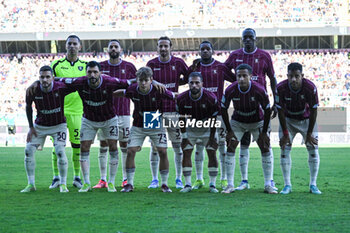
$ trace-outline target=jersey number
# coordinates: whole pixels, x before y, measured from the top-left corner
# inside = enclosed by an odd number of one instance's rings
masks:
[[[65,141],[66,139],[66,133],[64,132],[58,132],[57,135],[57,140],[60,141]]]

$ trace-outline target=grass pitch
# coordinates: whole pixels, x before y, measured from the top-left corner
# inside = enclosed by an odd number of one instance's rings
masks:
[[[148,148],[143,149],[136,157],[135,189],[133,193],[120,193],[120,186],[117,193],[109,193],[105,190],[95,190],[89,193],[78,193],[72,184],[71,148],[66,149],[69,162],[68,188],[70,192],[66,194],[59,193],[59,189],[48,190],[52,177],[50,148],[45,149],[36,153],[36,192],[25,194],[18,192],[28,184],[23,163],[24,148],[0,148],[0,232],[263,232],[349,232],[350,215],[349,148],[320,148],[321,161],[318,182],[318,186],[323,193],[322,195],[311,195],[308,191],[309,175],[307,161],[307,153],[305,148],[293,148],[292,153],[292,176],[293,192],[289,196],[263,194],[263,178],[260,155],[257,148],[250,149],[249,180],[252,189],[226,195],[208,193],[208,176],[207,169],[204,170],[205,188],[184,194],[175,189],[175,181],[173,155],[169,149],[170,170],[169,185],[174,193],[162,193],[160,189],[152,190],[146,189],[151,179],[149,164]],[[283,187],[283,179],[279,163],[279,148],[274,148],[275,160],[274,177],[279,191]],[[94,185],[99,179],[97,148],[93,148],[91,154],[91,180]],[[240,183],[239,163],[236,155],[235,186]],[[121,166],[119,165],[116,183],[119,187],[121,181]],[[193,169],[192,183],[195,179],[195,170]]]

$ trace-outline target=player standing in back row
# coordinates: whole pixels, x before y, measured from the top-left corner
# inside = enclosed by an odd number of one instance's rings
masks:
[[[167,89],[173,92],[178,92],[179,85],[183,85],[187,83],[181,79],[181,76],[185,76],[188,68],[185,62],[180,58],[171,55],[172,41],[167,37],[159,37],[157,44],[157,51],[159,56],[147,62],[147,66],[151,68],[153,72],[153,79],[165,85]],[[167,130],[169,138],[172,143],[172,147],[174,152],[174,156],[176,175],[176,188],[183,188],[183,184],[181,179],[182,173],[182,159],[183,155],[180,144],[181,144],[181,135],[179,127],[168,127]],[[159,185],[158,177],[159,157],[155,147],[152,145],[150,153],[150,163],[152,175],[152,181],[148,188],[157,188]],[[175,100],[169,99],[163,99],[161,109],[163,113],[163,117],[177,121]]]
[[[136,70],[135,66],[131,63],[121,59],[120,54],[121,56],[122,49],[119,40],[111,40],[108,44],[108,48],[109,60],[104,61],[100,63],[101,67],[101,73],[124,80],[125,79],[129,80],[136,78]],[[129,135],[130,129],[130,101],[128,98],[120,97],[118,98],[114,98],[115,111],[118,117],[119,141],[120,148],[122,153],[122,171],[123,181],[122,186],[127,185],[126,176],[125,163],[127,155],[127,143]],[[99,166],[101,177],[99,183],[92,188],[107,188],[107,156],[108,146],[107,142],[103,137],[103,136],[99,131],[98,136],[99,141],[100,139],[99,162]]]
[[[77,91],[65,97],[64,106],[64,114],[66,118],[68,130],[69,130],[69,141],[71,142],[72,150],[73,171],[74,173],[73,185],[78,188],[82,188],[82,183],[80,177],[80,135],[81,119],[83,111],[83,107],[81,99]],[[62,77],[73,78],[83,76],[86,74],[86,66],[87,62],[81,61],[78,57],[79,52],[81,48],[81,42],[79,37],[75,35],[70,35],[66,41],[66,51],[67,49],[66,57],[58,60],[53,61],[51,65],[55,77]],[[59,174],[57,166],[57,155],[53,149],[52,156],[52,164],[54,177],[50,188],[54,188],[58,187],[59,183]]]
[[[241,64],[247,64],[251,66],[253,70],[252,76],[251,80],[260,83],[265,89],[267,92],[266,85],[266,76],[270,79],[270,83],[272,92],[275,97],[276,91],[276,87],[277,83],[271,57],[269,53],[263,50],[256,47],[256,34],[255,30],[251,28],[247,28],[242,32],[242,36],[243,48],[233,51],[225,62],[226,66],[230,68],[235,70]],[[245,133],[241,141],[240,152],[240,168],[242,180],[241,184],[235,190],[240,190],[249,189],[248,176],[249,148],[251,137],[249,133]],[[272,116],[274,118],[277,112],[275,106],[272,107],[274,112]],[[273,174],[271,179],[271,185],[277,190],[273,181]],[[273,170],[273,153],[271,148],[270,152],[272,156],[272,172]]]

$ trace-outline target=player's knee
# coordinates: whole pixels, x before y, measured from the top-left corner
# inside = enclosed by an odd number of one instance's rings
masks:
[[[172,145],[174,152],[178,154],[181,153],[182,153],[181,146],[181,144],[179,143],[172,143]]]
[[[167,149],[165,148],[158,148],[158,153],[160,158],[164,158],[167,157]]]
[[[117,149],[116,151],[110,151],[110,164],[114,164],[112,165],[118,164],[119,160],[119,157]]]
[[[25,157],[27,158],[32,157],[30,158],[34,157],[34,154],[36,150],[36,147],[32,145],[28,144],[27,143],[25,150]]]
[[[127,153],[127,147],[125,146],[120,145],[122,146],[120,147],[121,149],[122,154],[123,153]]]
[[[121,148],[127,148],[127,142],[125,142],[119,141],[119,144]]]
[[[66,157],[65,151],[65,147],[62,145],[59,145],[55,146],[55,151],[58,158],[59,159],[63,157]]]
[[[108,147],[108,145],[107,141],[101,140],[100,143],[100,147]]]
[[[241,141],[241,146],[244,146],[249,147],[251,141],[251,137],[250,133],[245,133],[242,138]]]
[[[87,161],[89,158],[89,152],[82,152],[80,156],[80,161],[83,162],[87,162]]]

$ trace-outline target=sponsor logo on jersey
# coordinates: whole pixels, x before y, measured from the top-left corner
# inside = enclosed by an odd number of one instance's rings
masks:
[[[85,90],[82,90],[83,93],[90,94],[90,92]]]
[[[91,106],[95,107],[104,105],[107,101],[105,100],[106,101],[96,102],[88,100],[84,100],[85,103]]]
[[[61,107],[59,107],[54,109],[48,110],[41,110],[40,112],[44,114],[51,114],[61,112]]]
[[[78,66],[78,70],[81,71],[83,70],[83,66]]]
[[[240,98],[232,98],[233,101],[240,101]]]
[[[236,59],[236,62],[242,62],[244,61],[240,59]]]
[[[106,70],[102,71],[102,73],[110,73],[110,71],[109,70]]]
[[[43,99],[43,97],[41,96],[35,96],[35,99]]]
[[[286,98],[284,99],[289,101],[293,99],[291,98],[285,97]]]
[[[154,71],[160,71],[162,69],[160,68],[154,68]]]
[[[68,69],[67,67],[63,67],[62,65],[61,69],[69,70]]]
[[[166,86],[164,87],[169,88],[174,88],[176,85],[176,83],[168,83],[164,85]]]
[[[217,92],[218,88],[219,87],[206,87],[205,90],[207,90],[211,92]]]
[[[193,107],[191,106],[186,106],[185,104],[184,108],[191,109]]]

